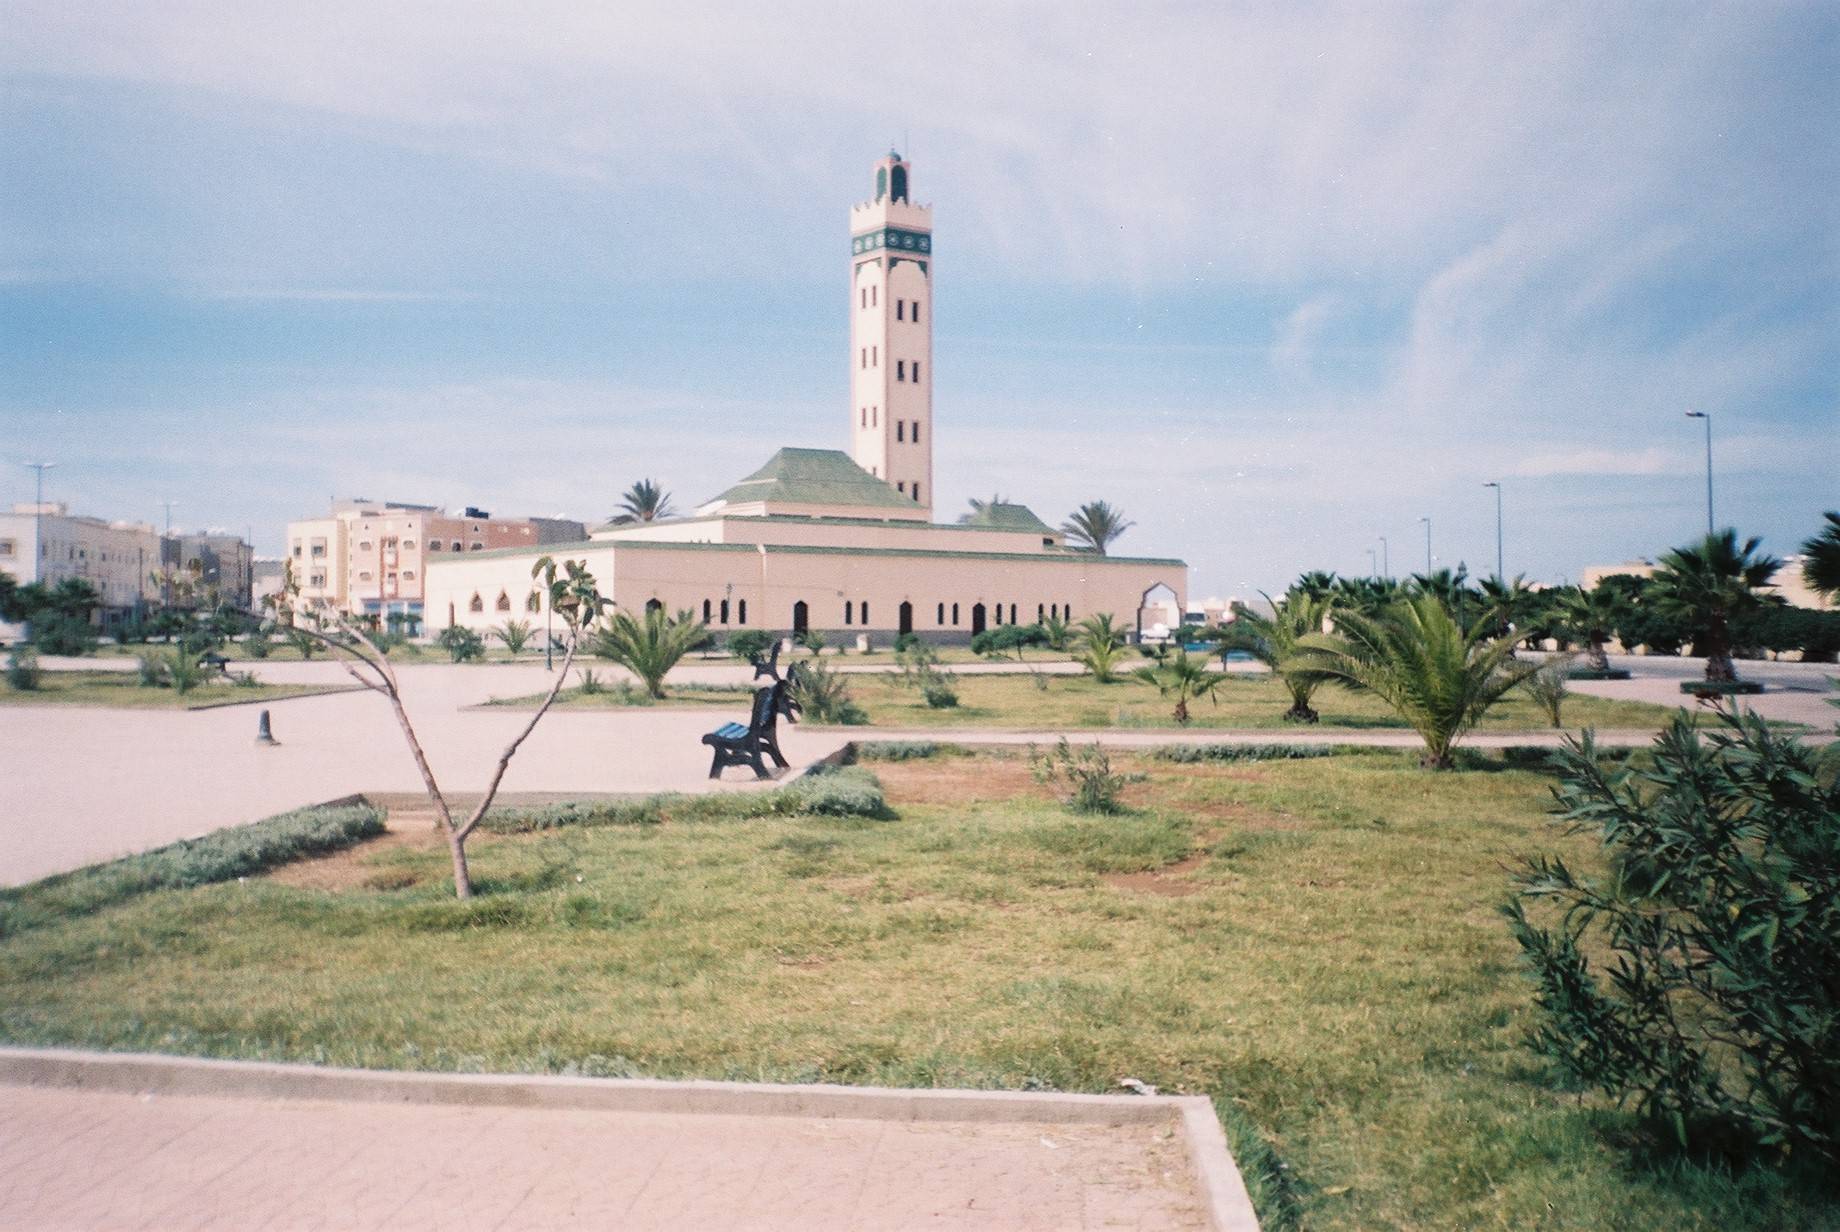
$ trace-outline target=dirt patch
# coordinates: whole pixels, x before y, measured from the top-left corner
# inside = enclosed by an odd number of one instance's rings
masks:
[[[388,816],[383,834],[334,853],[296,861],[271,870],[267,876],[276,883],[302,888],[330,891],[358,889],[398,889],[416,883],[414,871],[404,868],[378,868],[374,859],[380,854],[398,850],[445,852],[445,841],[435,829],[432,814],[417,815],[393,812]]]
[[[1199,851],[1183,860],[1155,871],[1109,874],[1102,877],[1106,883],[1120,890],[1171,897],[1181,897],[1196,894],[1205,887],[1189,875],[1203,867],[1208,859],[1207,851]]]
[[[1027,797],[1046,800],[1052,797],[1045,787],[1035,782],[1025,758],[956,757],[948,759],[917,759],[901,762],[873,762],[869,766],[881,781],[890,804],[957,804]]]

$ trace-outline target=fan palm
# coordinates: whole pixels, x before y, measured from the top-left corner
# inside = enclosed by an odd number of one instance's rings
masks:
[[[1492,636],[1510,637],[1518,640],[1526,635],[1523,631],[1538,602],[1538,593],[1526,583],[1525,575],[1521,574],[1508,581],[1495,578],[1485,579],[1481,584],[1480,602]]]
[[[1482,622],[1465,630],[1435,594],[1423,593],[1403,598],[1379,613],[1337,612],[1335,633],[1302,636],[1284,668],[1305,677],[1372,693],[1387,703],[1425,741],[1424,765],[1442,770],[1452,765],[1451,748],[1501,696],[1519,684],[1532,668],[1511,659],[1512,639],[1487,639]]]
[[[643,683],[652,698],[664,698],[662,683],[669,671],[707,636],[706,627],[687,612],[680,612],[676,618],[667,617],[662,608],[648,608],[639,620],[624,612],[617,612],[599,629],[594,647],[595,653],[628,669]]]
[[[1079,624],[1076,645],[1075,660],[1091,671],[1097,684],[1111,683],[1116,677],[1116,660],[1124,645],[1124,633],[1114,625],[1112,616],[1108,613],[1098,613],[1084,619]]]
[[[1291,695],[1292,705],[1283,717],[1289,722],[1316,723],[1320,715],[1310,706],[1311,697],[1321,681],[1284,670],[1284,663],[1293,653],[1301,636],[1321,633],[1332,605],[1330,599],[1295,588],[1277,601],[1263,595],[1273,614],[1268,617],[1236,603],[1234,620],[1220,633],[1221,651],[1242,650],[1264,663],[1282,678]]]
[[[1300,592],[1315,598],[1326,597],[1332,593],[1339,579],[1334,572],[1317,570],[1303,573],[1291,587],[1291,592]]]
[[[1227,680],[1225,673],[1212,671],[1206,668],[1206,659],[1192,659],[1184,648],[1170,656],[1166,656],[1155,666],[1137,668],[1131,675],[1156,687],[1163,697],[1175,697],[1174,718],[1179,724],[1186,725],[1190,719],[1189,702],[1203,696],[1213,697],[1220,684]]]
[[[666,492],[654,481],[648,478],[635,483],[622,495],[620,510],[609,519],[615,524],[628,524],[650,522],[669,518],[675,515],[675,510],[670,503],[670,494]]]
[[[1804,542],[1800,547],[1805,556],[1802,566],[1803,579],[1809,587],[1830,598],[1840,596],[1840,512],[1829,511],[1824,514],[1826,526],[1820,533]]]
[[[970,511],[959,516],[959,523],[969,523],[978,515],[996,506],[1005,505],[1010,503],[1009,497],[993,493],[992,497],[987,500],[978,498],[969,498]]]
[[[1586,645],[1586,662],[1593,671],[1606,672],[1609,666],[1604,647],[1613,635],[1624,613],[1624,605],[1618,593],[1612,588],[1600,585],[1589,590],[1569,587],[1560,592],[1557,601],[1558,615],[1564,629]]]
[[[1126,519],[1122,510],[1113,508],[1105,500],[1097,500],[1081,506],[1062,524],[1061,531],[1068,541],[1074,545],[1102,556],[1107,554],[1107,547],[1135,524]]]
[[[1437,570],[1429,574],[1414,574],[1409,581],[1410,588],[1421,593],[1433,594],[1443,602],[1458,624],[1467,626],[1481,606],[1481,601],[1474,588],[1470,586],[1466,566],[1460,564],[1454,571],[1447,568]]]
[[[1690,547],[1677,548],[1665,554],[1645,593],[1661,613],[1679,619],[1691,630],[1694,650],[1706,657],[1705,679],[1709,682],[1729,682],[1737,679],[1731,656],[1731,625],[1734,618],[1760,605],[1757,589],[1770,583],[1781,562],[1758,552],[1760,540],[1754,537],[1739,545],[1735,530],[1727,528]]]

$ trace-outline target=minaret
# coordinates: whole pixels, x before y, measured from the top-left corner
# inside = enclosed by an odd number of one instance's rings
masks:
[[[858,465],[885,480],[926,509],[933,499],[932,450],[932,210],[909,202],[909,165],[893,151],[876,165],[874,199],[851,208],[852,260],[851,290],[852,454]]]

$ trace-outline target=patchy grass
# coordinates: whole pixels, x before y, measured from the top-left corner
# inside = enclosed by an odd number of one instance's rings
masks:
[[[1213,1096],[1269,1227],[1795,1231],[1840,1225],[1840,1199],[1770,1171],[1734,1172],[1631,1151],[1628,1120],[1590,1095],[1556,1088],[1520,1043],[1534,1016],[1513,943],[1495,909],[1507,892],[1505,865],[1538,848],[1589,866],[1594,850],[1559,835],[1544,814],[1549,779],[1501,761],[1480,772],[1424,773],[1409,752],[1374,751],[1295,761],[1176,763],[1117,753],[1130,814],[1077,818],[1052,802],[1017,750],[875,763],[894,821],[778,812],[740,817],[749,806],[664,799],[649,818],[481,836],[473,851],[481,898],[452,901],[444,849],[430,836],[335,855],[351,875],[302,886],[274,876],[145,893],[0,940],[0,1036],[10,1041],[370,1066],[1103,1091],[1124,1077]]]
[[[142,686],[135,672],[97,670],[57,671],[47,670],[42,673],[40,689],[15,690],[0,676],[0,705],[66,705],[120,708],[184,710],[205,708],[226,703],[258,703],[349,691],[357,685],[297,683],[240,686],[219,675],[183,694],[171,688]]]
[[[735,684],[666,684],[664,700],[655,699],[617,668],[591,661],[583,666],[596,673],[601,682],[595,692],[585,692],[579,685],[563,689],[557,696],[555,706],[583,710],[662,706],[688,706],[697,707],[750,705],[755,686]],[[534,709],[548,693],[533,693],[509,698],[493,698],[484,705]]]

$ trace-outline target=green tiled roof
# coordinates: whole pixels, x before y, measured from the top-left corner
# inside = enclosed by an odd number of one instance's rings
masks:
[[[762,501],[798,505],[873,507],[914,509],[918,506],[883,480],[869,474],[841,450],[781,448],[761,468],[723,493],[718,499],[732,505]]]
[[[992,502],[984,504],[965,517],[961,524],[969,527],[1051,535],[1056,533],[1027,507],[1021,504]]]

